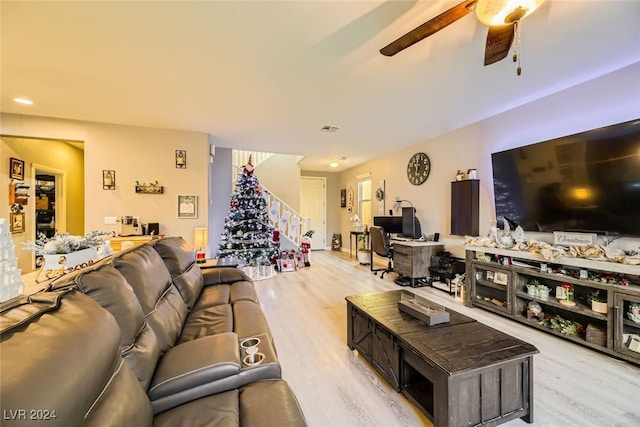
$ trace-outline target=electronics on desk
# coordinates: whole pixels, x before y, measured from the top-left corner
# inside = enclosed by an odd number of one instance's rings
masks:
[[[411,207],[402,207],[402,235],[405,237],[409,237],[413,239],[417,239],[422,236],[421,227],[419,219],[415,215],[415,208]]]
[[[403,234],[403,220],[401,216],[374,216],[373,221],[374,226],[382,227],[386,233],[390,235]]]

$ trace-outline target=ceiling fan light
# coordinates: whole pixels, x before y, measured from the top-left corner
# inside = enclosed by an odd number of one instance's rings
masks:
[[[488,26],[499,26],[512,23],[521,19],[529,15],[539,7],[546,0],[478,0],[475,9],[477,17],[482,23]]]

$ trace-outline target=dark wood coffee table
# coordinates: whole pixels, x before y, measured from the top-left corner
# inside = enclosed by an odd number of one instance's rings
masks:
[[[533,423],[533,355],[539,351],[532,345],[501,332],[450,309],[445,309],[450,315],[450,322],[430,326],[399,310],[397,304],[402,295],[413,296],[410,291],[398,290],[347,297],[347,343],[350,349],[355,349],[397,390],[414,402],[437,426],[498,425],[519,417]]]

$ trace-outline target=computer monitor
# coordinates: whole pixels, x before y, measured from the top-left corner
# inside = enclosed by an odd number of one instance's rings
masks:
[[[372,225],[382,227],[387,234],[403,234],[403,218],[400,216],[374,216]]]
[[[421,226],[419,220],[415,215],[415,208],[411,207],[402,207],[402,236],[416,239],[420,238],[422,234],[421,231]]]

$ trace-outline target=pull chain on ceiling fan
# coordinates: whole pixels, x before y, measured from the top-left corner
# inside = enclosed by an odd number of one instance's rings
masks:
[[[486,40],[484,66],[489,65],[504,59],[508,54],[516,34],[518,39],[514,58],[514,62],[519,60],[520,46],[520,21],[538,8],[546,0],[465,0],[428,21],[384,47],[379,52],[386,56],[392,56],[439,31],[475,10],[477,18],[484,24],[488,26],[488,31]],[[518,62],[518,75],[522,74],[519,61]]]

